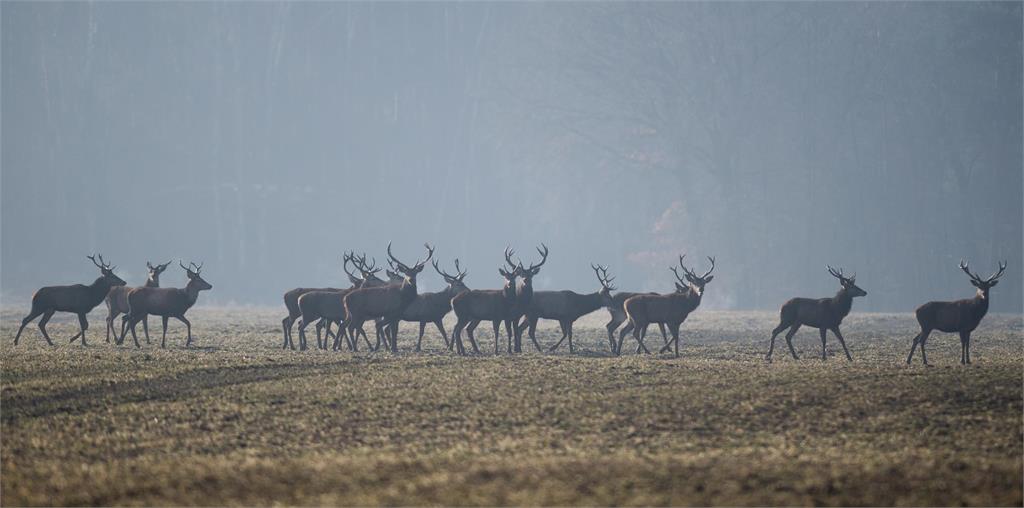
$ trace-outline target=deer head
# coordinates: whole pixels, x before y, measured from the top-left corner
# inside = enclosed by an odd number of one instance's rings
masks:
[[[442,276],[442,277],[448,285],[448,291],[452,294],[457,294],[468,290],[468,287],[462,282],[468,272],[460,269],[459,261],[456,257],[455,261],[456,275],[451,275],[440,269],[437,260],[432,261],[432,264],[438,274]]]
[[[390,241],[387,248],[388,259],[393,262],[393,266],[397,269],[397,271],[404,275],[405,283],[409,284],[415,287],[416,283],[416,275],[422,271],[425,265],[432,257],[434,249],[435,248],[425,243],[424,246],[427,250],[428,254],[426,258],[421,261],[417,261],[412,267],[406,265],[392,255]]]
[[[959,266],[970,278],[971,284],[978,288],[983,297],[987,297],[988,291],[998,283],[998,280],[1002,275],[1007,265],[1005,261],[1000,262],[998,266],[998,270],[991,276],[986,279],[984,279],[969,270],[968,264],[962,259],[961,260]]]
[[[837,271],[827,264],[826,267],[831,275],[835,277],[839,280],[842,287],[852,297],[857,297],[866,296],[866,292],[855,284],[856,273],[850,277],[846,277],[843,272],[842,267]]]
[[[538,253],[543,257],[539,263],[533,264],[528,268],[525,268],[520,259],[518,261],[517,269],[523,280],[523,287],[532,287],[532,278],[537,275],[545,262],[549,252],[547,247],[542,243],[541,247],[537,248]],[[510,262],[510,255],[507,250],[506,257],[506,262]]]
[[[197,265],[191,261],[189,267],[184,266],[179,259],[179,265],[184,269],[189,280],[187,287],[195,290],[196,292],[204,290],[209,290],[213,288],[213,286],[203,279],[200,275],[202,264]]]
[[[702,296],[706,285],[715,277],[711,274],[715,267],[715,258],[708,256],[711,265],[708,271],[700,276],[697,275],[683,264],[684,255],[679,255],[679,267],[684,271],[684,278],[681,278],[674,267],[670,267],[678,281],[676,284],[677,292],[682,292],[687,287],[698,296]]]
[[[146,264],[148,271],[148,280],[154,283],[158,283],[160,274],[164,272],[171,262],[169,262],[162,264],[152,265],[148,260]]]
[[[125,281],[114,274],[113,271],[116,267],[111,267],[109,263],[107,263],[103,260],[102,255],[95,256],[87,256],[100,270],[104,281],[111,286],[122,286],[127,285]],[[95,258],[98,256],[99,261]]]
[[[612,307],[614,304],[611,293],[617,289],[611,283],[614,279],[614,277],[609,277],[607,273],[607,267],[604,266],[591,264],[592,269],[593,269],[602,288],[599,292],[602,299],[602,304],[606,307]]]
[[[505,283],[503,289],[506,294],[510,293],[514,296],[516,288],[516,279],[520,273],[519,267],[511,260],[511,256],[514,255],[514,250],[507,246],[505,250],[505,261],[508,266],[509,264],[510,269],[506,269],[502,267],[497,268],[499,273],[505,280]]]
[[[355,256],[354,252],[351,258],[353,265],[359,270],[362,276],[361,287],[367,287],[367,285],[378,285],[383,284],[383,281],[376,275],[382,268],[376,266],[375,258],[371,259],[371,264],[368,265],[366,259],[366,254],[364,253],[360,256]]]

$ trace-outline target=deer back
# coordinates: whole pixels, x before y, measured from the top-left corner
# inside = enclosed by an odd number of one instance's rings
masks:
[[[314,319],[322,318],[332,320],[342,320],[346,317],[344,305],[344,298],[350,290],[346,290],[324,291],[317,290],[313,291],[309,291],[300,296],[297,303],[304,320],[308,322]]]
[[[191,299],[186,290],[178,288],[154,288],[140,287],[131,289],[128,294],[129,312],[134,315],[147,314],[161,316],[182,316],[196,301]]]
[[[514,290],[511,292],[504,290],[472,290],[463,292],[452,298],[451,303],[452,308],[460,320],[490,320],[505,319],[509,313],[509,307],[514,304],[515,294]]]

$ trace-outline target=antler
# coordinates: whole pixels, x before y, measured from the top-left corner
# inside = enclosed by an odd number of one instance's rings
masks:
[[[363,274],[363,278],[373,275],[379,272],[381,269],[376,266],[375,258],[372,258],[371,265],[367,267],[366,258],[366,254],[364,253],[360,256],[355,256],[353,252],[352,262],[356,267]]]
[[[1001,277],[1007,266],[1006,261],[1000,261],[999,264],[999,268],[997,272],[993,275],[988,278],[986,282],[990,283],[997,279]]]
[[[102,255],[97,254],[96,256],[87,256],[87,258],[91,260],[98,268],[105,269],[110,269],[110,265],[103,260]],[[96,259],[97,255],[99,259],[98,263]]]
[[[463,280],[461,279],[465,277],[466,272],[460,270],[459,261],[456,257],[455,261],[456,275],[452,275],[447,273],[439,268],[438,262],[436,259],[431,262],[436,271],[444,278],[446,282],[453,283],[451,282]]]
[[[963,259],[961,259],[959,265],[960,269],[966,273],[971,279],[977,282],[983,282],[982,278],[976,274],[971,272],[969,269],[968,263]]]
[[[427,249],[428,253],[427,257],[421,261],[417,261],[414,267],[417,269],[421,269],[427,262],[431,260],[434,252],[434,247],[428,243],[424,243],[424,247]]]
[[[699,278],[702,279],[706,279],[713,271],[715,267],[715,258],[711,256],[707,256],[707,258],[710,262],[711,266],[709,270]]]
[[[179,265],[189,273],[193,273],[197,275],[199,274],[202,266],[202,264],[197,265],[193,262],[190,261],[189,267],[185,267],[179,259]]]
[[[542,257],[541,261],[537,264],[532,264],[528,270],[533,271],[539,270],[539,269],[546,261],[547,256],[549,251],[545,244],[542,243],[540,247],[537,248],[538,253],[540,253]]]
[[[614,279],[614,277],[609,278],[607,272],[607,267],[604,266],[591,264],[592,269],[594,270],[597,277],[602,286],[610,291],[614,291],[616,288],[610,284]]]
[[[846,278],[843,274],[843,270],[841,267],[838,271],[831,267],[830,265],[826,264],[827,269],[831,275],[841,280],[845,280]],[[965,268],[964,264],[961,268]]]
[[[394,261],[400,269],[404,271],[409,271],[409,267],[400,262],[397,258],[394,257],[391,251],[391,242],[389,242],[387,249],[387,254],[390,259]]]
[[[515,253],[514,249],[509,246],[507,246],[504,252],[506,265],[507,263],[512,270],[517,269],[519,265],[513,262],[511,258]]]

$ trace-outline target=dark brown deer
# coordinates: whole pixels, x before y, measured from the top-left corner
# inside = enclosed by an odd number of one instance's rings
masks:
[[[202,264],[198,265],[192,263],[186,268],[179,260],[179,264],[185,271],[189,281],[185,288],[154,288],[142,287],[132,289],[128,295],[129,310],[128,317],[128,326],[131,331],[135,347],[141,347],[138,341],[135,328],[138,322],[146,315],[153,315],[162,317],[163,333],[161,344],[161,348],[165,348],[167,327],[169,318],[173,317],[187,325],[187,338],[186,347],[190,346],[192,339],[190,321],[185,318],[185,314],[196,302],[200,291],[213,289],[213,286],[203,279],[200,275]]]
[[[961,365],[970,364],[970,336],[986,314],[989,307],[989,292],[998,282],[1006,267],[1006,262],[1000,262],[996,273],[985,279],[970,271],[966,262],[962,259],[959,266],[970,278],[971,284],[977,288],[976,297],[949,302],[945,301],[935,301],[924,304],[916,309],[916,316],[921,328],[920,333],[914,338],[912,348],[907,358],[907,365],[911,362],[915,350],[919,344],[924,365],[928,365],[925,349],[926,340],[933,330],[950,333],[958,332],[961,340]]]
[[[533,264],[528,268],[524,267],[521,261],[518,262],[518,268],[522,279],[516,291],[516,295],[515,304],[511,307],[509,312],[515,335],[514,352],[518,353],[521,352],[521,338],[524,330],[519,328],[519,321],[525,314],[526,310],[530,307],[534,293],[532,284],[532,280],[539,272],[541,267],[545,264],[549,251],[544,243],[536,249],[542,258],[539,263]],[[534,336],[530,335],[537,352],[543,352]],[[510,263],[509,258],[505,261]]]
[[[282,321],[282,325],[284,334],[283,349],[289,348],[294,349],[295,347],[291,337],[291,329],[294,322],[302,315],[298,305],[298,299],[303,295],[309,292],[318,291],[323,291],[332,292],[343,291],[339,288],[296,288],[285,292],[283,298],[288,314]],[[351,272],[347,268],[349,262],[353,262],[354,258],[354,253],[346,253],[343,257],[343,269],[347,275],[353,287],[358,287],[365,279],[365,275],[363,278],[357,277]]]
[[[121,325],[121,332],[119,337],[113,323],[117,316],[121,314],[127,314],[128,309],[127,294],[131,288],[124,286],[115,286],[110,289],[105,300],[108,308],[108,315],[106,319],[106,342],[110,343],[110,334],[113,330],[115,342],[121,343],[127,330],[127,321],[123,319]],[[159,287],[159,277],[171,262],[154,266],[147,260],[148,277],[143,287]],[[143,321],[146,343],[149,344],[148,321],[145,317]]]
[[[81,337],[83,346],[87,346],[85,334],[88,327],[86,315],[102,301],[112,287],[123,286],[127,283],[113,273],[114,268],[104,261],[100,254],[98,263],[95,256],[86,256],[101,270],[101,276],[88,286],[80,284],[65,286],[50,286],[41,288],[34,293],[30,312],[23,320],[14,340],[16,346],[25,326],[42,314],[39,324],[40,331],[49,345],[54,345],[44,327],[54,313],[58,311],[77,314],[81,330],[71,340]]]
[[[850,312],[854,297],[866,296],[866,292],[855,284],[856,274],[848,278],[844,276],[842,269],[836,270],[826,264],[830,274],[839,280],[841,287],[834,297],[818,299],[802,298],[793,298],[783,305],[780,312],[780,323],[773,331],[766,360],[770,362],[774,347],[775,338],[783,329],[790,328],[785,337],[789,349],[794,359],[799,359],[792,345],[792,338],[802,325],[818,328],[822,344],[822,360],[826,360],[826,332],[831,330],[842,346],[848,361],[852,359],[839,328],[842,321]]]
[[[645,293],[635,292],[619,292],[612,295],[612,303],[607,308],[612,319],[605,325],[608,335],[610,349],[613,353],[618,354],[616,341],[614,335],[615,330],[623,323],[627,324],[620,330],[618,343],[622,343],[625,337],[630,334],[633,329],[633,325],[628,320],[624,307],[625,301],[634,296],[641,295],[656,295],[657,293],[649,292]],[[657,323],[662,335],[663,342],[668,343],[667,335],[664,323]]]
[[[428,323],[433,323],[441,334],[445,342],[445,347],[449,347],[450,343],[443,325],[443,319],[452,309],[452,298],[461,293],[470,290],[463,282],[467,272],[460,269],[458,258],[455,262],[456,271],[455,275],[448,274],[439,268],[437,260],[431,262],[436,271],[448,285],[443,291],[418,294],[414,301],[403,311],[402,321],[419,323],[419,332],[415,351],[420,352],[425,328]]]
[[[499,290],[467,290],[452,298],[451,307],[458,320],[453,330],[452,339],[449,344],[449,350],[454,348],[459,355],[465,355],[465,350],[461,335],[465,329],[475,354],[480,352],[473,333],[476,326],[482,321],[492,321],[495,338],[495,351],[497,355],[500,336],[500,324],[505,321],[508,340],[508,349],[511,354],[513,333],[509,310],[515,306],[516,296],[516,280],[520,272],[517,267],[509,271],[499,266],[498,271],[505,281],[503,288]],[[506,247],[506,262],[510,263],[511,249]]]
[[[691,312],[699,306],[706,286],[713,278],[712,273],[715,267],[715,258],[708,257],[711,267],[704,275],[698,276],[683,265],[683,256],[679,256],[679,264],[685,274],[685,281],[674,267],[670,268],[677,278],[677,291],[667,295],[637,295],[625,301],[624,307],[633,329],[633,336],[642,350],[647,351],[643,338],[650,323],[665,323],[672,335],[670,341],[662,348],[662,352],[668,351],[674,343],[674,356],[679,357],[679,328]],[[616,350],[621,351],[621,342]],[[685,287],[687,291],[678,291]]]
[[[428,244],[424,244],[429,254],[423,261],[418,261],[411,267],[401,262],[392,255],[390,242],[387,251],[389,257],[404,276],[404,281],[400,286],[390,285],[379,287],[357,289],[347,294],[343,299],[347,320],[346,328],[352,341],[357,340],[356,332],[362,334],[365,340],[366,335],[362,327],[365,320],[381,318],[386,322],[384,339],[386,347],[389,343],[392,352],[397,352],[397,323],[400,319],[405,308],[415,300],[417,294],[416,277],[433,255],[434,248]],[[389,338],[388,333],[393,334]]]
[[[573,324],[577,319],[602,307],[607,307],[613,304],[611,293],[615,288],[610,284],[614,278],[609,278],[607,274],[607,268],[602,266],[595,266],[591,264],[601,286],[601,290],[587,294],[581,294],[571,291],[535,291],[529,306],[526,310],[523,322],[519,324],[519,329],[528,328],[530,339],[536,342],[535,335],[538,320],[542,318],[558,321],[561,329],[562,335],[559,341],[548,350],[553,353],[567,338],[569,346],[570,353],[574,352],[573,339]]]

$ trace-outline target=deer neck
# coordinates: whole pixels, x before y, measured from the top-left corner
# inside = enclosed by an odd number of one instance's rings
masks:
[[[155,276],[148,277],[144,285],[144,287],[159,287],[159,275]]]
[[[832,303],[834,310],[836,310],[839,315],[844,317],[851,311],[853,298],[854,297],[850,296],[846,288],[841,288],[832,299]]]
[[[189,308],[194,305],[197,300],[200,290],[197,283],[190,281],[184,290],[186,295],[186,300]]]
[[[974,300],[974,304],[975,308],[979,311],[982,316],[987,312],[989,305],[989,290],[983,290],[979,288],[976,293]]]
[[[583,301],[585,309],[588,313],[605,306],[605,301],[600,292],[595,292],[589,294],[583,295],[582,301]]]
[[[96,301],[101,301],[106,297],[111,287],[113,287],[105,277],[101,276],[94,281],[89,287],[90,293]]]
[[[401,286],[401,296],[404,303],[408,303],[415,299],[417,294],[417,290],[416,281],[413,279],[404,280]]]

